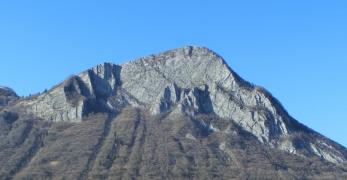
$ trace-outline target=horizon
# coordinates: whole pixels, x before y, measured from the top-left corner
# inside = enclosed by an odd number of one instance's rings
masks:
[[[347,148],[347,135],[344,130],[347,125],[345,116],[347,97],[345,93],[347,72],[347,32],[347,2],[338,0],[329,2],[321,1],[286,1],[282,2],[270,1],[259,2],[255,1],[239,2],[222,0],[217,3],[193,0],[188,2],[180,0],[167,3],[154,0],[144,2],[108,1],[102,3],[79,1],[73,2],[65,1],[53,2],[37,1],[33,3],[4,2],[0,3],[0,56],[2,68],[0,72],[0,85],[12,88],[20,97],[42,92],[65,80],[68,76],[79,73],[104,62],[119,64],[142,57],[189,45],[205,46],[223,57],[230,68],[247,81],[267,89],[274,97],[280,101],[289,114],[303,124]]]

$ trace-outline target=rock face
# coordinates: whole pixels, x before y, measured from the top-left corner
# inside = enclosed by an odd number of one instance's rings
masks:
[[[188,152],[184,151],[187,142],[201,141],[208,144],[213,142],[208,137],[213,137],[217,144],[211,149],[213,157],[220,153],[225,155],[215,158],[227,158],[229,162],[237,163],[238,161],[234,154],[237,148],[233,148],[230,138],[237,137],[241,139],[245,135],[258,151],[264,147],[271,148],[262,150],[266,152],[273,151],[282,155],[286,153],[291,157],[298,158],[303,162],[313,158],[319,158],[336,166],[344,166],[347,160],[347,152],[345,148],[308,128],[291,117],[277,100],[263,88],[255,86],[244,80],[233,71],[229,67],[219,55],[206,48],[188,46],[183,48],[168,51],[157,55],[153,55],[120,65],[105,63],[71,77],[47,92],[31,98],[22,99],[11,108],[16,109],[21,109],[27,114],[43,119],[47,123],[85,123],[97,114],[109,114],[110,118],[105,119],[103,133],[97,141],[95,147],[84,169],[76,170],[82,173],[78,175],[79,179],[102,177],[99,172],[108,172],[111,168],[107,165],[100,167],[94,167],[96,161],[112,159],[110,167],[117,168],[113,170],[122,174],[120,169],[123,165],[114,158],[119,154],[130,149],[118,149],[107,144],[116,142],[121,146],[128,143],[132,146],[136,146],[136,142],[143,143],[145,149],[147,141],[152,142],[156,141],[156,136],[139,140],[148,133],[157,133],[167,138],[163,143],[172,142],[161,128],[166,128],[172,137],[176,137],[172,141],[186,156]],[[124,118],[120,118],[117,114],[124,114],[124,108],[133,108],[125,112],[132,112],[131,118],[123,123]],[[139,173],[150,172],[153,167],[149,166],[147,170],[137,170],[137,175],[132,177],[139,177]],[[61,161],[50,160],[51,166],[57,166]],[[172,158],[172,161],[177,161],[177,154],[163,158]],[[128,129],[120,130],[129,126],[135,128],[131,133]],[[197,160],[197,154],[202,152],[192,153],[192,158]],[[220,165],[227,171],[230,164]],[[164,119],[171,125],[160,125]],[[129,140],[127,133],[133,134],[133,140]],[[105,157],[99,156],[100,151],[105,151]],[[125,139],[118,137],[118,131]],[[246,166],[238,163],[240,169]],[[157,145],[146,150],[154,150]],[[113,118],[117,118],[119,122],[112,121]],[[205,145],[198,143],[197,148]],[[186,165],[188,169],[194,164]],[[116,135],[111,137],[110,131]],[[185,139],[182,145],[181,138]],[[190,162],[189,158],[183,161]],[[9,176],[19,174],[16,172]]]

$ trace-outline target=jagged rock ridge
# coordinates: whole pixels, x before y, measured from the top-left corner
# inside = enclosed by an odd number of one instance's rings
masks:
[[[164,119],[176,119],[174,117],[186,117],[178,119],[194,119],[195,126],[202,129],[202,136],[211,134],[232,137],[240,133],[234,128],[237,127],[254,137],[256,141],[265,146],[275,150],[287,152],[296,156],[309,158],[314,157],[322,159],[340,166],[346,162],[347,156],[346,149],[340,145],[326,138],[301,124],[291,117],[277,100],[268,92],[264,89],[253,85],[244,80],[233,71],[229,67],[219,55],[206,48],[188,46],[183,48],[171,50],[157,55],[152,55],[120,65],[105,63],[71,77],[47,92],[31,98],[21,100],[13,107],[26,110],[25,112],[52,122],[76,122],[83,123],[98,113],[117,114],[127,107],[140,108],[142,113],[147,112],[153,118],[164,115]],[[232,149],[227,141],[221,141],[218,150],[228,154],[227,158],[233,158]],[[198,138],[196,133],[191,132],[183,136],[194,141]],[[209,120],[199,120],[201,116],[211,116],[216,117]],[[87,172],[92,168],[90,163],[82,172]],[[97,157],[90,157],[91,161],[96,161]],[[88,176],[84,174],[80,174],[81,179]]]

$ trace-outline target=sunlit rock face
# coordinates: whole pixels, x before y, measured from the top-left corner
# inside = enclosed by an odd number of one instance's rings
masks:
[[[188,46],[183,48],[171,50],[163,53],[142,58],[120,65],[105,63],[73,76],[50,90],[37,96],[20,101],[16,106],[23,107],[28,112],[49,121],[81,122],[91,113],[105,112],[110,113],[115,113],[128,106],[137,107],[147,110],[152,115],[159,115],[164,113],[181,114],[191,117],[203,114],[208,115],[215,115],[229,122],[234,123],[256,137],[258,141],[271,147],[286,151],[293,154],[302,155],[315,155],[334,163],[341,163],[346,161],[346,155],[343,147],[331,141],[302,125],[290,116],[278,101],[268,92],[263,88],[255,86],[244,80],[235,73],[218,54],[206,48]],[[233,133],[226,129],[222,131],[211,124],[207,126],[214,132]],[[190,139],[194,138],[189,134]],[[225,146],[220,147],[225,150]]]

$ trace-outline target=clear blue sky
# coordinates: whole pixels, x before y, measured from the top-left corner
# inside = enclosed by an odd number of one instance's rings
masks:
[[[347,0],[325,0],[244,0],[240,1],[226,0],[176,0],[172,1],[154,0],[80,1],[35,1],[1,0],[0,5],[0,84],[12,87],[21,95],[38,92],[57,84],[70,75],[81,71],[105,61],[120,63],[142,56],[190,44],[208,47],[223,56],[232,68],[246,79],[269,90],[282,102],[292,116],[310,127],[340,143],[347,146],[347,42]]]

